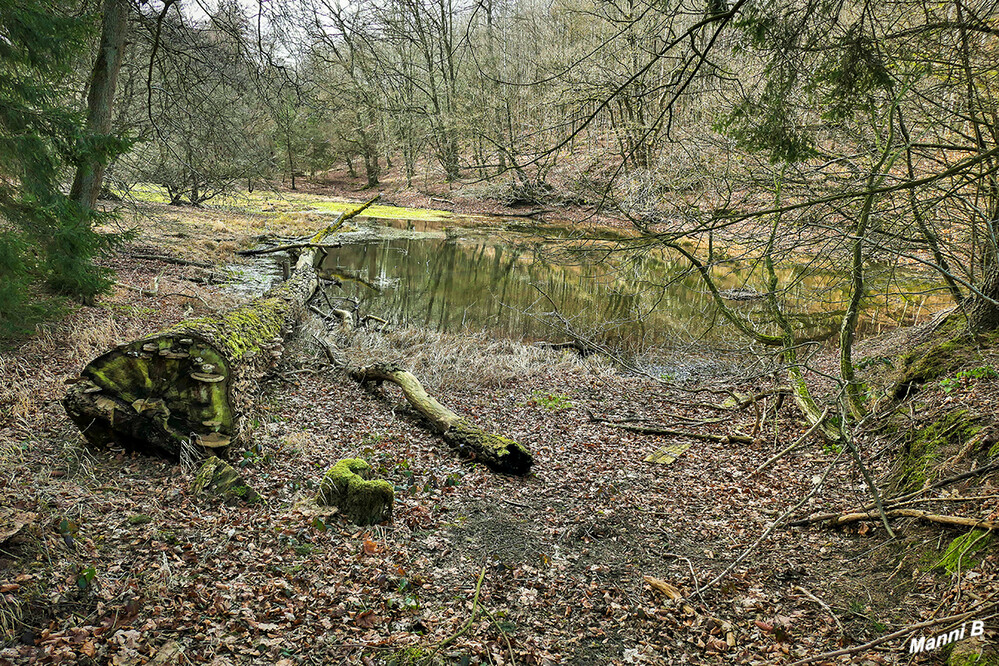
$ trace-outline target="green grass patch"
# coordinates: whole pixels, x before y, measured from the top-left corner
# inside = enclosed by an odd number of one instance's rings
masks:
[[[558,411],[571,408],[573,405],[567,396],[549,392],[537,391],[533,393],[529,404],[536,405],[552,411]]]

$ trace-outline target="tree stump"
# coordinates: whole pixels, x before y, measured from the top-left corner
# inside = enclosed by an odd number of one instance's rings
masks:
[[[203,463],[192,485],[192,494],[208,493],[229,501],[239,500],[248,503],[262,502],[262,498],[250,487],[232,466],[217,457],[213,456]]]
[[[336,506],[340,512],[357,525],[370,525],[382,522],[391,518],[394,496],[393,486],[384,480],[370,480],[371,466],[363,459],[344,459],[335,464],[326,474],[323,479],[316,497],[317,503]]]

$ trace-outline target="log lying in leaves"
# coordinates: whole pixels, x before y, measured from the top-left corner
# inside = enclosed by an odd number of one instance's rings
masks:
[[[390,381],[400,387],[411,405],[425,417],[446,442],[463,454],[482,462],[495,471],[515,475],[523,475],[529,473],[534,457],[524,446],[506,437],[486,432],[444,406],[428,394],[417,378],[412,374],[392,364],[375,364],[364,367],[349,369],[349,376],[362,383]]]
[[[642,434],[684,437],[706,441],[725,443],[733,442],[750,444],[754,442],[754,438],[740,433],[733,433],[726,435],[721,435],[674,429],[661,426],[645,426],[619,421],[615,421],[598,417],[588,412],[590,422],[599,423],[612,427]]]
[[[114,442],[131,449],[177,459],[185,445],[217,451],[243,436],[259,378],[280,357],[283,343],[301,317],[319,282],[315,267],[319,258],[316,246],[302,253],[289,280],[257,299],[228,312],[187,319],[159,333],[119,346],[90,362],[63,401],[68,414],[89,442],[100,447]],[[378,197],[341,217],[310,239],[310,245],[318,246],[345,222],[365,209]]]

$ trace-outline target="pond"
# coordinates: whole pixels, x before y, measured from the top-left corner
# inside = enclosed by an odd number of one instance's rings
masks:
[[[529,340],[565,341],[571,339],[566,328],[629,356],[701,346],[744,346],[745,339],[721,316],[701,278],[683,261],[655,248],[627,249],[632,243],[623,235],[604,232],[602,238],[583,241],[569,238],[568,227],[524,228],[522,224],[485,228],[444,227],[442,222],[420,222],[358,217],[359,230],[341,235],[341,246],[330,251],[320,269],[329,277],[337,277],[349,297],[361,300],[361,313],[377,315],[399,326],[421,326],[443,331],[486,331],[494,335]],[[815,332],[837,326],[847,288],[845,274],[816,268],[811,261],[807,266],[785,266],[778,271],[782,285],[793,285],[777,295],[783,309],[800,329]],[[744,263],[722,262],[712,271],[730,306],[771,332],[759,273]],[[902,295],[897,278],[891,295],[869,303],[862,327],[875,330],[930,313],[943,299],[925,295],[926,281],[910,276],[907,288],[919,296]],[[872,293],[889,292],[886,276],[873,275]]]

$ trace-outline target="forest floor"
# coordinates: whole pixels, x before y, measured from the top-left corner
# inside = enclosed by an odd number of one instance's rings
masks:
[[[459,215],[528,215],[543,221],[549,217],[575,224],[590,224],[604,227],[631,228],[631,221],[605,202],[602,206],[599,197],[593,202],[571,194],[554,198],[563,200],[554,203],[522,201],[515,197],[508,183],[495,180],[445,182],[441,173],[431,177],[421,175],[408,184],[401,168],[383,169],[378,186],[368,187],[362,175],[351,176],[343,169],[332,170],[313,179],[303,179],[296,185],[301,193],[332,197],[363,198],[371,193],[382,193],[384,203],[412,208],[443,209]],[[426,166],[425,173],[434,173],[433,166]]]
[[[622,371],[598,356],[585,359],[513,341],[412,329],[338,337],[349,355],[405,363],[441,401],[486,428],[521,441],[534,453],[534,472],[523,478],[503,476],[463,460],[423,427],[395,388],[365,389],[331,367],[304,341],[293,346],[264,388],[250,448],[229,457],[265,502],[251,505],[219,503],[190,491],[197,465],[85,448],[58,401],[86,363],[112,345],[152,333],[187,316],[232,306],[247,297],[220,283],[221,265],[260,234],[299,235],[314,230],[314,219],[142,205],[143,233],[113,260],[119,285],[95,307],[75,309],[0,357],[0,663],[161,664],[785,664],[877,640],[914,623],[950,615],[995,597],[998,559],[990,549],[971,548],[955,570],[939,566],[952,541],[966,533],[896,517],[894,540],[878,522],[862,521],[836,529],[780,526],[758,544],[759,537],[790,508],[794,517],[861,506],[870,496],[848,453],[812,440],[757,474],[760,464],[806,431],[793,405],[770,396],[740,410],[727,399],[773,389],[774,378],[711,374],[676,386]],[[397,488],[392,521],[361,529],[308,503],[327,467],[345,457],[364,457]],[[999,382],[955,365],[952,384],[937,382],[924,388],[914,421],[955,404],[992,420]],[[815,664],[943,663],[945,648],[911,657],[906,635]],[[997,509],[997,489],[986,484],[948,486],[938,512],[984,518]],[[858,441],[879,479],[890,476],[898,440],[873,429]],[[718,437],[716,441],[638,434],[591,420],[590,414],[609,419],[637,419]],[[871,381],[884,376],[906,333],[860,346]],[[644,462],[647,455],[675,442],[692,444],[672,465]],[[206,268],[148,259],[156,254],[212,264]],[[973,364],[998,368],[996,354],[984,348]],[[720,436],[751,434],[761,423],[750,444]]]

